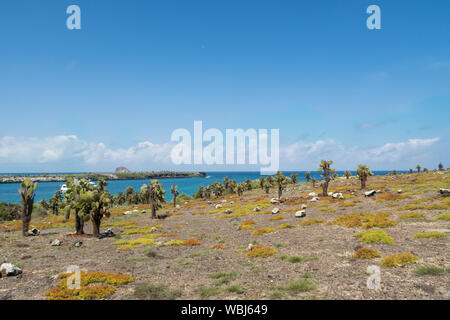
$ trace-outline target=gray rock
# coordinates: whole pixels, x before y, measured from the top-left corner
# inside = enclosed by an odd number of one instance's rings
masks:
[[[10,263],[3,263],[0,267],[0,272],[2,275],[3,276],[16,276],[22,274],[22,270],[18,267]]]
[[[281,211],[280,210],[279,208],[275,208],[272,210],[272,214],[277,214]]]
[[[314,192],[312,192],[308,194],[308,196],[313,197],[317,197],[317,194]]]
[[[131,171],[125,167],[118,167],[117,169],[116,167],[115,173],[130,173]]]
[[[259,212],[262,210],[258,207],[255,207],[253,210],[253,212]]]
[[[79,241],[75,243],[74,246],[77,247],[81,247],[83,244],[83,242],[81,241]]]
[[[215,207],[215,209],[219,209],[223,207],[222,206],[221,204],[217,204]]]
[[[307,208],[307,205],[306,204],[302,204],[301,209],[303,210]]]
[[[59,239],[55,239],[51,244],[51,246],[60,246],[61,245],[61,241]]]
[[[270,203],[275,204],[279,203],[279,200],[275,198],[272,198],[270,201]]]
[[[450,189],[445,189],[441,188],[440,190],[440,194],[445,196],[449,196],[450,194]]]
[[[225,212],[225,214],[231,214],[233,211],[231,209],[227,209]]]

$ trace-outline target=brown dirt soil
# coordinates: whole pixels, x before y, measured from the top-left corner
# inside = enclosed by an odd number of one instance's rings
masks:
[[[116,238],[99,239],[82,236],[83,246],[73,247],[80,238],[69,235],[75,231],[73,227],[45,227],[39,236],[23,238],[20,231],[0,232],[0,262],[14,263],[23,269],[23,274],[17,277],[0,278],[0,299],[47,299],[45,293],[60,282],[56,277],[73,264],[89,271],[113,272],[132,275],[136,280],[132,283],[116,286],[118,291],[105,299],[135,299],[134,290],[139,284],[166,285],[166,291],[179,291],[179,299],[446,299],[450,299],[450,258],[449,245],[450,221],[435,219],[439,214],[450,213],[449,201],[438,194],[439,188],[449,188],[450,172],[436,173],[369,177],[367,188],[381,191],[372,197],[365,197],[356,179],[338,179],[330,183],[330,191],[342,192],[347,199],[339,200],[320,196],[320,200],[314,203],[308,201],[308,192],[320,193],[319,188],[313,189],[311,183],[290,184],[282,194],[287,200],[280,204],[270,205],[270,199],[276,196],[276,189],[267,195],[260,190],[247,191],[241,198],[231,194],[218,199],[190,201],[175,211],[168,203],[159,213],[169,213],[169,217],[163,220],[152,220],[148,208],[142,205],[116,208],[112,217],[101,224],[117,222],[136,222],[135,229],[159,224],[163,227],[155,233],[175,233],[179,236],[155,238],[155,245],[144,245],[126,250],[117,250],[121,246],[112,244],[119,240],[135,239],[148,234],[124,234],[130,226],[112,226]],[[367,213],[390,212],[389,219],[396,221],[397,225],[383,228],[394,240],[393,244],[376,243],[370,244],[360,242],[353,235],[367,230],[360,227],[352,228],[327,224],[345,213]],[[383,257],[408,252],[420,257],[417,263],[401,267],[390,268],[381,267],[381,290],[367,289],[367,266],[379,266]],[[249,244],[265,246],[276,249],[278,253],[266,258],[248,258],[246,254]],[[290,281],[306,279],[316,284],[311,290],[302,292],[283,289]],[[366,259],[352,258],[354,251],[362,247],[372,248],[381,253],[382,258]],[[414,271],[420,266],[433,266],[443,268],[444,272],[438,275],[417,275]],[[176,239],[185,240],[196,238],[201,244],[189,246],[182,245],[164,246],[165,242]],[[414,233],[435,231],[447,234],[441,238],[415,238]],[[235,272],[234,276],[220,284],[212,275],[217,272]],[[400,219],[400,215],[411,212],[423,213],[426,218]],[[254,236],[253,231],[263,227],[275,228],[275,232]],[[255,229],[240,230],[241,221],[253,220]],[[304,204],[308,205],[305,218],[296,218],[294,214]],[[278,207],[284,219],[271,221],[273,207]],[[122,215],[122,213],[135,208],[148,210],[145,214]],[[325,222],[302,226],[298,223],[314,218],[320,218]],[[220,202],[224,207],[215,213],[205,214]],[[243,292],[237,293],[227,289],[231,285],[238,285]],[[62,245],[56,248],[50,245],[55,238],[61,240]],[[303,257],[296,264],[290,261],[289,256]],[[251,208],[263,205],[262,211],[255,214]],[[289,223],[293,228],[279,229],[278,225]],[[87,221],[84,232],[91,233],[91,224]],[[211,249],[216,244],[223,244],[225,248]],[[227,209],[234,210],[230,217],[224,213]],[[249,214],[232,217],[237,211]],[[397,194],[398,189],[404,190],[399,196],[388,196]],[[438,209],[429,207],[433,204],[439,204]],[[213,289],[206,293],[201,287]],[[347,207],[341,204],[354,202]],[[405,210],[406,205],[416,206]]]

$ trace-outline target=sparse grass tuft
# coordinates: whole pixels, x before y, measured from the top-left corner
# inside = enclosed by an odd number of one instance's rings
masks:
[[[227,284],[231,281],[236,279],[237,277],[237,273],[233,271],[229,272],[216,272],[210,275],[211,279],[215,279],[215,283],[218,285]]]
[[[169,290],[165,285],[161,284],[138,284],[135,289],[134,296],[141,300],[175,300],[181,296],[181,291],[177,290]]]
[[[438,267],[434,266],[419,266],[414,272],[415,274],[420,276],[429,275],[438,275],[446,273],[446,270],[443,268]]]
[[[221,292],[220,288],[216,286],[211,286],[207,287],[205,286],[201,286],[197,291],[198,294],[203,298],[205,298],[217,295]]]
[[[242,294],[245,292],[241,285],[232,285],[228,287],[227,286],[226,291],[233,293]]]
[[[448,213],[443,213],[438,215],[436,218],[436,220],[439,220],[450,221],[450,212],[446,212]]]
[[[313,219],[309,219],[305,220],[298,225],[301,226],[307,226],[315,224],[322,223],[324,222],[324,220],[319,218],[311,218]]]

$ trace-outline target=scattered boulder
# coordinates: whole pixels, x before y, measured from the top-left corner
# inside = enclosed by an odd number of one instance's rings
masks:
[[[367,197],[369,197],[375,195],[376,191],[377,190],[371,190],[366,192],[363,194]]]
[[[18,267],[10,263],[3,263],[0,267],[0,274],[3,276],[17,276],[21,274],[22,274],[22,270]]]
[[[38,229],[34,228],[33,229],[28,231],[28,235],[31,236],[36,236],[40,234],[40,231]]]
[[[215,209],[219,209],[223,207],[222,206],[221,204],[217,204],[215,207]]]
[[[222,203],[226,203],[228,201],[226,199],[222,199],[221,201]]]
[[[317,194],[314,192],[312,192],[307,195],[310,197],[317,197]]]
[[[176,207],[176,209],[180,209],[181,207],[181,206],[177,204]]]
[[[130,211],[126,211],[122,214],[127,215],[129,215],[133,213]]]
[[[225,212],[225,214],[231,214],[233,211],[231,209],[227,209]]]
[[[152,233],[157,231],[157,228],[156,227],[152,227],[151,230]]]
[[[51,244],[51,246],[60,246],[61,245],[61,241],[59,239],[55,239]]]
[[[295,217],[305,217],[306,215],[306,210],[300,210],[301,211],[298,211],[295,213]]]
[[[340,200],[344,199],[344,198],[342,193],[333,193],[332,196],[334,199],[342,199]]]
[[[450,189],[445,189],[441,188],[440,190],[440,194],[444,196],[449,196],[450,194]]]
[[[253,210],[253,212],[259,212],[262,210],[258,207],[255,207]]]
[[[328,196],[332,196],[333,194],[333,192],[328,192]]]
[[[113,231],[112,231],[109,227],[106,231],[101,234],[100,234],[98,238],[101,239],[109,237],[114,237],[115,235]]]
[[[247,248],[247,251],[253,250],[251,249],[255,246],[254,245],[250,243]]]
[[[81,247],[83,244],[83,242],[81,241],[79,241],[75,243],[74,246],[77,247]]]
[[[272,214],[277,214],[281,211],[280,210],[279,208],[275,208],[272,210]]]
[[[141,213],[144,214],[146,213],[146,210],[142,210]]]
[[[231,206],[233,203],[234,205],[234,201],[230,201]]]
[[[307,205],[306,204],[302,204],[301,209],[303,210],[307,208]]]
[[[308,201],[312,202],[316,202],[320,199],[317,197],[314,197]]]
[[[398,194],[399,192],[399,194],[403,192],[402,189],[398,189],[397,192]]]
[[[138,213],[140,212],[136,209],[135,209],[131,212],[134,213]]]
[[[275,204],[279,203],[279,199],[276,198],[272,198],[270,201],[270,203]]]

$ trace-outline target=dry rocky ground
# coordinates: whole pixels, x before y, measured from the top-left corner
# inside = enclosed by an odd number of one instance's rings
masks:
[[[102,229],[111,228],[117,237],[100,239],[84,237],[82,247],[73,246],[80,239],[69,236],[74,232],[73,222],[61,224],[62,217],[49,217],[32,222],[42,231],[39,236],[23,238],[19,231],[5,231],[20,227],[18,222],[6,223],[0,232],[0,263],[7,262],[18,266],[24,271],[20,276],[0,278],[0,299],[48,299],[47,292],[59,284],[58,274],[64,273],[69,265],[76,265],[85,270],[119,273],[134,276],[134,281],[115,286],[116,291],[104,299],[400,299],[450,299],[450,256],[448,235],[450,231],[450,198],[439,195],[439,188],[448,188],[450,183],[450,171],[430,173],[370,177],[366,188],[380,191],[373,196],[365,197],[357,179],[338,179],[330,183],[329,191],[342,192],[345,199],[341,200],[319,196],[318,202],[310,202],[309,192],[321,193],[309,183],[290,184],[283,194],[284,202],[277,204],[269,203],[276,193],[275,188],[267,195],[261,190],[246,191],[243,197],[229,195],[218,199],[189,201],[176,210],[167,203],[159,213],[168,213],[168,218],[161,220],[152,220],[146,206],[113,208],[112,217],[102,222]],[[355,235],[368,230],[383,230],[393,239],[393,243],[361,243]],[[416,255],[418,260],[404,266],[390,267],[381,266],[381,260],[387,256],[406,252]],[[380,267],[381,289],[373,290],[367,288],[367,268],[372,265]],[[265,257],[247,257],[249,244],[260,245],[276,250],[275,254]],[[352,213],[380,214],[380,220],[374,220],[374,225],[368,225],[366,220],[355,215],[339,224],[329,224],[341,216]],[[355,251],[362,247],[375,249],[382,256],[369,259],[354,258]],[[164,245],[173,239],[185,240],[193,238],[199,241],[198,245]],[[306,217],[297,219],[294,215],[303,204],[307,204]],[[437,232],[438,238],[416,238],[415,233]],[[314,217],[324,222],[304,226],[298,224]],[[260,235],[252,233],[262,227],[272,228],[271,232]],[[123,242],[141,237],[148,240],[140,244]],[[139,213],[124,216],[122,212],[137,209]],[[242,222],[253,219],[247,226],[248,230],[242,230]],[[49,245],[55,239],[61,240],[61,246]],[[271,214],[274,207],[281,209],[279,214]],[[90,223],[86,223],[85,231],[90,233]],[[148,236],[152,234],[167,234],[163,237]],[[232,209],[232,214],[225,214],[226,209]],[[287,223],[291,228],[278,228]],[[262,211],[254,212],[254,207],[259,207]],[[414,217],[404,218],[410,212]],[[218,203],[223,208],[215,209]]]

